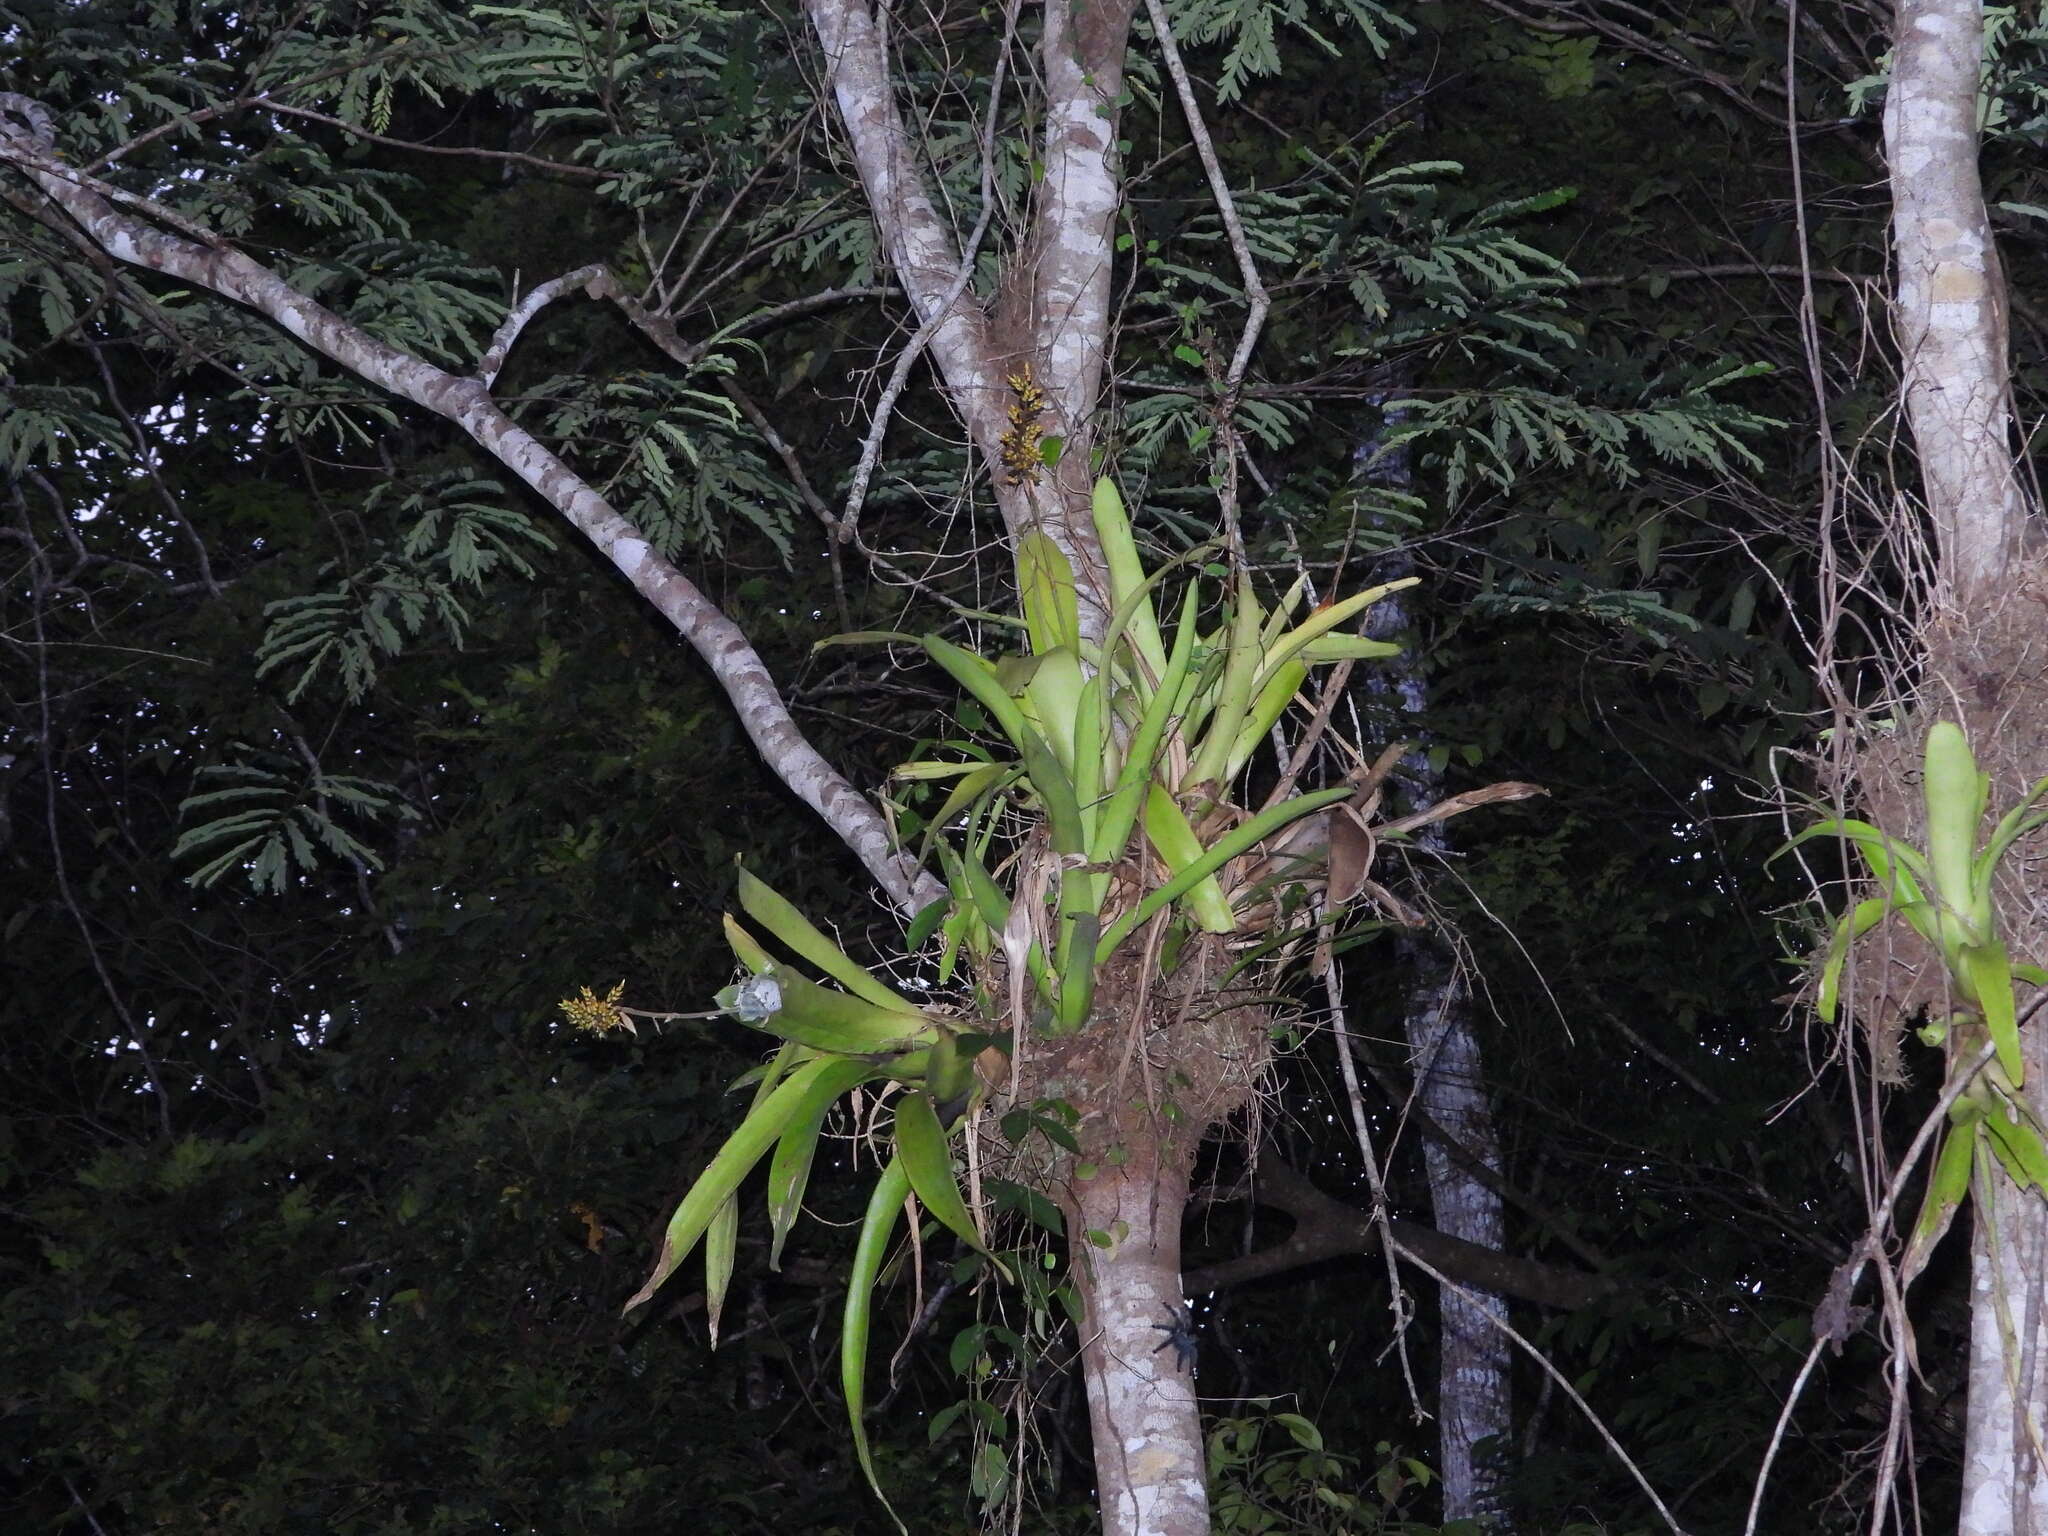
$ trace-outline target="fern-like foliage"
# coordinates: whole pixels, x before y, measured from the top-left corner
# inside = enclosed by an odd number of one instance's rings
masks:
[[[221,786],[188,795],[180,805],[179,819],[207,814],[180,834],[170,853],[174,860],[196,855],[204,860],[187,878],[192,885],[209,887],[234,870],[244,870],[254,890],[282,893],[294,875],[313,872],[323,855],[375,871],[384,867],[380,856],[336,818],[343,812],[365,820],[417,818],[417,813],[393,786],[368,779],[309,771],[296,776],[244,763],[201,768],[199,780]]]
[[[1333,58],[1342,58],[1343,50],[1337,34],[1348,29],[1363,38],[1377,56],[1385,57],[1394,37],[1414,31],[1409,21],[1372,0],[1275,0],[1183,0],[1167,7],[1176,35],[1198,46],[1221,43],[1226,51],[1216,83],[1216,100],[1227,103],[1240,97],[1249,79],[1276,76],[1281,70],[1280,35],[1284,30],[1305,38]]]
[[[26,385],[0,381],[0,470],[12,479],[38,463],[55,464],[94,448],[111,448],[125,455],[127,446],[118,423],[94,408],[96,397],[86,389],[56,385]]]
[[[562,375],[539,382],[518,411],[547,436],[578,442],[583,471],[666,558],[690,545],[716,554],[725,548],[725,529],[735,521],[751,525],[771,543],[785,563],[791,555],[791,533],[800,509],[794,490],[757,450],[730,401],[668,374],[636,371],[612,376]],[[729,360],[712,353],[697,372],[729,370]]]
[[[1388,412],[1399,419],[1383,437],[1381,455],[1408,450],[1443,472],[1447,498],[1454,503],[1472,481],[1506,491],[1529,469],[1542,466],[1570,469],[1583,463],[1618,484],[1628,484],[1640,475],[1644,453],[1671,465],[1702,465],[1723,473],[1736,465],[1754,471],[1763,467],[1749,440],[1776,423],[1719,396],[1726,387],[1768,371],[1767,365],[1727,363],[1675,387],[1653,380],[1637,403],[1606,405],[1561,392],[1525,386],[1458,391],[1443,397],[1389,401]]]
[[[374,681],[382,661],[397,657],[429,623],[439,622],[452,645],[461,646],[469,617],[456,588],[481,588],[486,577],[501,567],[531,577],[528,550],[552,548],[552,539],[519,510],[504,505],[497,482],[445,471],[408,486],[384,485],[372,491],[365,504],[371,512],[387,505],[410,522],[396,557],[376,561],[324,590],[273,601],[264,610],[270,622],[257,653],[259,677],[290,666],[297,673],[286,697],[295,703],[330,665],[351,702],[360,699]]]
[[[320,262],[304,264],[286,275],[294,287],[326,302],[364,330],[395,347],[445,366],[467,368],[505,312],[502,302],[484,290],[496,281],[496,274],[466,262],[458,253],[424,242],[380,239],[356,242]]]

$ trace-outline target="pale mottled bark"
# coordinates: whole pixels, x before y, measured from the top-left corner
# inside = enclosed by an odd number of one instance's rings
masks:
[[[291,287],[273,272],[225,242],[196,229],[176,234],[120,209],[56,158],[46,113],[21,97],[0,97],[0,158],[30,179],[96,247],[120,262],[167,275],[249,307],[347,371],[460,427],[582,532],[697,651],[726,691],[754,745],[785,784],[832,827],[899,907],[912,910],[941,894],[941,887],[902,858],[876,808],[813,748],[792,719],[766,666],[741,631],[586,482],[497,406],[482,380],[455,375],[384,343]]]
[[[923,327],[948,398],[984,460],[999,465],[1016,395],[1009,381],[1027,370],[1050,399],[1040,429],[1066,443],[1058,470],[1019,477],[996,471],[994,491],[1011,536],[1041,529],[1061,547],[1076,571],[1085,632],[1099,635],[1107,616],[1107,581],[1089,510],[1090,458],[1106,348],[1115,215],[1120,196],[1114,139],[1131,10],[1126,0],[1079,9],[1047,8],[1040,51],[1046,117],[1042,145],[1046,174],[1038,189],[1030,230],[1010,261],[999,295],[982,295],[961,286],[960,243],[937,207],[896,99],[889,61],[865,0],[807,0],[807,12],[826,59],[827,79],[884,250]]]
[[[2048,1280],[2048,1228],[2041,1198],[2000,1174],[1994,1182],[1991,1220],[1978,1215],[1973,1221],[1970,1348],[1960,1536],[2048,1536],[2048,1477],[2036,1462],[2033,1448],[2048,1431],[2048,1307],[2043,1306],[2042,1287]],[[2048,1058],[2037,1036],[2028,1042],[2029,1085],[2041,1082]]]
[[[1883,118],[1893,194],[1897,282],[1896,323],[1907,405],[1947,596],[1960,606],[1996,597],[2020,548],[2027,510],[2014,462],[2007,352],[2006,296],[1978,172],[1978,81],[1983,46],[1978,0],[1904,0],[1897,10],[1895,66]]]
[[[1104,1536],[1207,1536],[1209,1529],[1203,1440],[1193,1380],[1165,1330],[1182,1306],[1180,1228],[1188,1192],[1184,1154],[1126,1144],[1127,1162],[1101,1165],[1094,1178],[1074,1181],[1067,1198],[1072,1278],[1083,1302],[1082,1354]]]
[[[1095,613],[1084,620],[1092,631],[1107,616],[1107,584],[1091,511],[1092,457],[1108,343],[1115,223],[1121,200],[1118,101],[1133,10],[1130,0],[1106,0],[1086,6],[1046,5],[1040,53],[1045,92],[1042,158],[1048,170],[1038,189],[1031,237],[1006,276],[999,310],[1025,312],[1039,376],[1051,399],[1050,431],[1063,436],[1066,450],[1052,475],[1026,486],[1036,518],[1055,526],[1055,535],[1095,593]]]
[[[836,106],[889,263],[920,323],[931,328],[929,344],[954,406],[983,452],[993,453],[1005,427],[1006,394],[1002,370],[991,356],[985,315],[970,289],[947,302],[959,273],[960,253],[953,232],[935,204],[895,98],[894,83],[873,15],[861,0],[810,0],[806,8],[824,54],[827,87]]]
[[[2009,387],[2005,292],[1977,169],[1982,16],[1978,0],[1902,0],[1896,11],[1895,62],[1883,123],[1893,192],[1897,283],[1895,325],[1924,498],[1935,541],[1932,601],[1927,616],[1926,718],[1961,717],[2005,798],[2041,769],[2024,745],[2041,740],[2043,700],[2028,680],[2039,675],[2040,610],[2013,600],[2029,559],[2031,508],[2016,462]],[[2048,1428],[2048,1319],[2041,1292],[2048,1253],[2048,1203],[1999,1174],[1975,1194],[1968,1416],[1960,1530],[1963,1536],[2048,1536],[2048,1473],[2034,1454]],[[2021,890],[2002,892],[2015,951],[2034,959],[2047,933]],[[2027,1032],[2027,1091],[2039,1110],[2048,1063],[2036,1025]]]

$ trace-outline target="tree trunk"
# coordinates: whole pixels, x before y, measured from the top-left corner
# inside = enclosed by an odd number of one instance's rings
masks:
[[[1896,62],[1883,120],[1893,193],[1903,397],[1915,440],[1934,547],[1922,626],[1923,661],[1912,748],[1937,718],[1958,719],[1992,778],[1994,805],[2008,804],[2048,762],[2048,625],[2044,625],[2031,502],[2015,460],[2008,373],[2005,293],[1976,164],[1983,20],[1978,0],[1903,0],[1897,9]],[[2048,1531],[2048,1473],[2034,1452],[2044,1436],[2043,1372],[2048,1369],[2048,1333],[2040,1289],[2048,1256],[2048,1204],[2000,1174],[1974,1193],[1971,1361],[1960,1531],[1966,1536],[2044,1536]],[[2048,931],[2038,897],[2014,884],[2000,893],[2006,940],[2017,959],[2041,960]],[[1865,794],[1902,815],[1916,797],[1903,778],[1915,762],[1901,747],[1856,764]],[[2026,1090],[2038,1113],[2048,1066],[2037,1021],[2026,1033]]]
[[[1115,139],[1133,0],[1045,8],[1038,50],[1044,109],[1031,221],[994,294],[973,292],[974,234],[962,238],[942,214],[897,101],[891,65],[873,16],[859,0],[805,0],[836,106],[890,262],[915,309],[949,399],[991,472],[998,503],[1012,537],[1045,532],[1074,565],[1083,634],[1097,636],[1109,612],[1108,582],[1092,514],[1092,453],[1107,346],[1115,222],[1122,195]],[[1073,1282],[1085,1306],[1082,1354],[1105,1536],[1207,1536],[1204,1447],[1189,1355],[1171,1330],[1181,1313],[1180,1231],[1193,1148],[1203,1130],[1242,1104],[1261,1036],[1234,1053],[1237,1064],[1220,1073],[1192,1058],[1213,1053],[1209,1032],[1183,1015],[1155,1033],[1137,1010],[1114,1007],[1117,987],[1104,980],[1096,1016],[1077,1040],[1028,1042],[1027,1096],[1063,1099],[1079,1111],[1082,1157],[1053,1172],[1070,1224]],[[1018,415],[1042,395],[1041,431],[1062,437],[1065,450],[1052,474],[1018,462]],[[1172,1111],[1134,1080],[1147,1074],[1175,1082]],[[1218,1080],[1214,1096],[1194,1086],[1206,1076]],[[1011,1020],[1021,1044],[1030,1032],[1027,1021]],[[1160,996],[1182,990],[1162,977]]]
[[[1511,1437],[1511,1359],[1507,1337],[1498,1325],[1507,1321],[1506,1301],[1497,1292],[1440,1290],[1439,1436],[1445,1520],[1472,1519],[1497,1528],[1504,1523],[1504,1498],[1497,1458]],[[1491,1105],[1482,1086],[1480,1048],[1472,1027],[1469,993],[1440,947],[1424,938],[1404,944],[1414,961],[1405,1027],[1415,1063],[1417,1104],[1488,1171],[1499,1172],[1499,1156]],[[1504,1247],[1503,1217],[1500,1197],[1439,1140],[1428,1137],[1423,1148],[1436,1230],[1497,1253]]]
[[[1033,1039],[1017,1059],[1012,1090],[1020,1102],[1061,1100],[1077,1111],[1072,1130],[1078,1151],[1010,1172],[1055,1190],[1067,1220],[1072,1283],[1084,1306],[1079,1329],[1104,1536],[1208,1536],[1205,1446],[1194,1387],[1195,1341],[1188,1329],[1181,1272],[1181,1231],[1194,1155],[1205,1131],[1246,1105],[1269,1057],[1272,1015],[1253,1000],[1239,1005],[1224,989],[1234,956],[1226,944],[1199,935],[1187,943],[1176,969],[1141,985],[1144,959],[1123,955],[1106,967],[1089,1027],[1073,1036]],[[985,1165],[1007,1154],[995,1143],[984,1153]]]
[[[1093,1443],[1098,1496],[1104,1536],[1207,1536],[1209,1527],[1203,1439],[1194,1388],[1192,1337],[1182,1332],[1181,1225],[1188,1189],[1188,1153],[1144,1126],[1145,1106],[1123,1126],[1121,1164],[1101,1163],[1092,1178],[1074,1177],[1066,1199],[1072,1283],[1083,1301],[1082,1358]]]
[[[1505,1298],[1495,1292],[1439,1290],[1439,1463],[1445,1520],[1469,1519],[1497,1528],[1504,1524],[1504,1495],[1498,1463],[1479,1449],[1507,1447],[1512,1432],[1511,1353],[1501,1325],[1508,1318]],[[1497,1175],[1500,1161],[1491,1103],[1484,1091],[1481,1052],[1471,1016],[1470,995],[1443,943],[1415,934],[1399,944],[1410,977],[1403,1022],[1413,1064],[1415,1103],[1481,1168]],[[1501,1197],[1460,1156],[1436,1137],[1427,1137],[1423,1150],[1436,1230],[1497,1253],[1504,1247],[1504,1227]],[[1411,645],[1369,673],[1368,689],[1409,720],[1419,720],[1428,706],[1428,683],[1419,669],[1417,648]],[[1404,760],[1394,779],[1411,808],[1442,799],[1442,774],[1420,750]],[[1391,594],[1371,610],[1367,633],[1391,640],[1411,626],[1406,592]],[[1406,491],[1412,480],[1403,449],[1375,456],[1369,444],[1359,455],[1371,479]],[[1442,822],[1418,829],[1413,844],[1424,860],[1439,859],[1449,846]],[[1399,580],[1414,573],[1414,558],[1398,547],[1374,572],[1380,580]]]

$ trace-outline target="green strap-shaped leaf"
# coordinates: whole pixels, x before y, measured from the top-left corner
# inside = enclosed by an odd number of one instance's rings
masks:
[[[1229,752],[1256,696],[1262,657],[1258,641],[1263,614],[1248,575],[1239,573],[1231,613],[1227,654],[1207,728],[1190,764],[1187,778],[1181,787],[1184,792],[1196,786],[1207,786],[1211,795],[1220,794]]]
[[[1154,765],[1164,734],[1187,678],[1194,648],[1197,593],[1192,584],[1184,599],[1173,650],[1160,672],[1160,681],[1130,741],[1118,780],[1098,820],[1089,852],[1091,862],[1104,866],[1122,857],[1153,781]]]
[[[1258,645],[1261,656],[1268,654],[1287,631],[1287,622],[1307,591],[1308,575],[1303,571],[1287,589],[1275,607],[1268,613],[1259,637]]]
[[[1202,857],[1154,890],[1106,932],[1096,952],[1098,966],[1107,961],[1126,938],[1155,913],[1235,858],[1289,823],[1352,795],[1350,787],[1339,787],[1294,797],[1255,815],[1219,839]]]
[[[920,860],[944,830],[962,816],[979,810],[982,804],[1000,792],[1021,775],[1022,769],[1014,761],[976,766],[962,778],[928,822],[920,855]]]
[[[1934,887],[1931,868],[1918,851],[1867,822],[1854,818],[1832,818],[1809,827],[1793,837],[1771,856],[1773,860],[1811,840],[1825,836],[1834,836],[1853,842],[1868,862],[1881,888],[1895,901],[1924,901],[1924,890]]]
[[[1955,957],[1964,989],[1982,1011],[1988,1032],[1996,1045],[1998,1063],[2015,1088],[2023,1086],[2024,1075],[2010,965],[2004,944],[1995,939],[1985,943],[1964,946]]]
[[[1019,745],[1024,767],[1045,814],[1049,841],[1054,851],[1062,853],[1084,853],[1087,845],[1085,826],[1073,781],[1043,738],[1027,727],[1025,738]]]
[[[943,1105],[957,1099],[964,1102],[971,1092],[974,1080],[974,1053],[967,1051],[956,1034],[942,1029],[929,1051],[925,1080],[926,1091],[934,1105]]]
[[[1095,828],[1102,814],[1107,755],[1112,748],[1103,735],[1107,712],[1101,703],[1108,684],[1107,672],[1099,668],[1087,677],[1080,694],[1073,732],[1074,786],[1082,828],[1084,850],[1093,846]]]
[[[1994,1111],[1983,1118],[1979,1123],[2007,1172],[2022,1189],[2029,1188],[2048,1195],[2048,1153],[2037,1130],[2030,1124],[2008,1120],[2003,1114]]]
[[[1092,910],[1063,913],[1055,965],[1060,980],[1054,1023],[1046,1033],[1056,1036],[1071,1033],[1086,1023],[1091,1011],[1096,978],[1095,950],[1101,935],[1100,916]],[[1086,878],[1077,870],[1064,877],[1068,883]]]
[[[1379,659],[1399,655],[1402,649],[1398,644],[1347,633],[1325,634],[1308,643],[1296,654],[1295,661],[1308,666],[1324,665],[1343,660]]]
[[[1073,566],[1051,538],[1041,531],[1032,530],[1018,539],[1016,555],[1020,604],[1035,653],[1043,655],[1060,646],[1079,647],[1078,605]]]
[[[792,951],[865,1000],[883,1009],[916,1012],[916,1005],[880,981],[852,959],[787,900],[740,864],[738,868],[738,896],[743,909]]]
[[[1963,732],[1953,721],[1939,721],[1929,730],[1925,747],[1923,786],[1927,824],[1927,855],[1935,891],[1941,902],[1958,916],[1968,917],[1977,832],[1988,802],[1989,777],[1979,770]],[[1989,935],[1974,932],[1969,938],[1978,942]]]
[[[825,1116],[844,1095],[876,1075],[873,1067],[858,1060],[831,1060],[813,1077],[776,1145],[768,1172],[768,1207],[771,1224],[770,1270],[779,1270],[779,1255],[800,1209]]]
[[[1026,716],[1051,747],[1070,777],[1077,773],[1076,736],[1086,692],[1087,675],[1075,647],[1062,646],[1033,658],[1036,663],[1022,689]]]
[[[811,654],[831,647],[897,643],[919,644],[919,637],[908,633],[884,630],[864,630],[837,633],[814,642]]]
[[[1239,730],[1225,761],[1224,778],[1226,782],[1233,782],[1271,729],[1295,698],[1307,676],[1307,668],[1298,661],[1290,661],[1273,672],[1265,682]]]
[[[1154,678],[1163,672],[1166,654],[1149,599],[1149,579],[1145,574],[1124,504],[1115,484],[1106,476],[1098,479],[1093,490],[1093,522],[1110,578],[1112,594],[1120,612],[1129,608],[1128,627],[1135,649]]]
[[[906,929],[904,945],[906,953],[914,955],[923,948],[954,908],[954,904],[949,897],[939,897],[921,907]]]
[[[1420,577],[1408,577],[1368,589],[1332,603],[1316,612],[1271,649],[1264,658],[1259,678],[1261,684],[1281,665],[1296,658],[1306,647],[1368,607],[1394,592],[1419,584]]]
[[[728,914],[724,918],[725,935],[738,956],[758,976],[774,981],[778,1007],[764,1017],[734,1015],[755,1029],[826,1052],[872,1056],[906,1050],[928,1042],[935,1027],[930,1018],[902,999],[887,1007],[814,983],[787,966],[777,964],[740,924]],[[717,995],[721,1006],[731,1011],[741,988],[726,988]]]
[[[2032,809],[2048,791],[2048,777],[2033,786],[2022,800],[2002,817],[1977,859],[1973,879],[1974,887],[1987,893],[1997,865],[2014,842],[2048,822],[2048,813],[2036,812]]]
[[[781,1135],[803,1104],[806,1092],[823,1071],[835,1064],[822,1058],[800,1064],[753,1106],[685,1196],[671,1217],[657,1261],[645,1284],[627,1301],[623,1310],[629,1312],[645,1302],[688,1256],[721,1206]]]
[[[878,1484],[864,1422],[865,1370],[873,1315],[874,1293],[893,1229],[911,1189],[910,1179],[899,1158],[892,1158],[879,1175],[866,1209],[849,1274],[841,1338],[841,1377],[857,1460],[868,1483],[901,1533],[905,1531]]]
[[[898,1097],[895,1108],[895,1142],[897,1159],[909,1177],[911,1187],[927,1211],[1008,1277],[1008,1270],[988,1251],[960,1192],[951,1167],[950,1144],[929,1095],[911,1091]]]
[[[1017,750],[1045,811],[1054,848],[1062,852],[1082,852],[1085,846],[1078,803],[1071,778],[1067,775],[1050,744],[1029,722],[1015,700],[1005,691],[984,659],[935,635],[924,637],[925,650],[987,710]]]
[[[1938,1153],[1918,1217],[1901,1262],[1901,1283],[1908,1284],[1923,1270],[1949,1226],[1968,1190],[1978,1136],[1978,1121],[1950,1128]]]
[[[1229,933],[1236,929],[1236,917],[1213,874],[1221,862],[1208,865],[1206,870],[1182,881],[1188,871],[1200,869],[1208,850],[1203,846],[1174,796],[1156,780],[1150,782],[1144,812],[1147,837],[1172,876],[1161,889],[1175,888],[1177,895],[1187,895],[1187,912],[1204,932]]]
[[[735,1263],[739,1211],[736,1193],[727,1196],[709,1222],[703,1239],[704,1245],[706,1281],[706,1322],[711,1348],[716,1349],[721,1317]]]
[[[926,635],[922,641],[924,649],[956,682],[981,704],[1014,745],[1019,746],[1028,726],[1015,700],[997,679],[993,665],[984,658],[936,635]]]

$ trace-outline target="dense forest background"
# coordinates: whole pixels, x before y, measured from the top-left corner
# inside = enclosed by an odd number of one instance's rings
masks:
[[[326,365],[249,313],[107,258],[0,167],[0,941],[0,1502],[12,1530],[108,1532],[853,1532],[886,1528],[848,1443],[835,1348],[866,1155],[835,1139],[777,1271],[750,1213],[713,1351],[694,1270],[622,1321],[672,1208],[729,1129],[760,1039],[714,1015],[579,1032],[559,1005],[587,989],[649,1011],[703,1015],[735,969],[720,932],[738,856],[866,960],[903,954],[903,925],[855,860],[764,766],[710,670],[583,540],[444,422]],[[1644,1482],[1694,1536],[1740,1531],[1775,1434],[1764,1530],[1861,1529],[1894,1388],[1878,1330],[1851,1329],[1779,1424],[1822,1297],[1868,1224],[1873,1141],[1897,1149],[1941,1089],[1939,1056],[1817,1024],[1801,969],[1829,920],[1796,860],[1766,861],[1829,793],[1816,767],[1842,698],[1882,692],[1904,587],[1885,517],[1913,486],[1891,346],[1880,7],[1490,0],[1337,8],[1222,2],[1169,6],[1272,305],[1229,419],[1214,411],[1248,295],[1163,70],[1131,64],[1101,467],[1121,477],[1146,547],[1169,559],[1215,536],[1226,491],[1257,581],[1346,591],[1413,570],[1399,668],[1353,672],[1343,721],[1369,749],[1408,739],[1446,794],[1513,779],[1548,794],[1459,819],[1441,850],[1383,852],[1380,878],[1433,923],[1420,940],[1368,922],[1340,950],[1360,1091],[1396,1221],[1431,1221],[1403,1013],[1418,966],[1466,976],[1498,1145],[1511,1318],[1593,1413],[1517,1352],[1514,1434],[1489,1445],[1517,1531],[1664,1530]],[[594,262],[672,328],[685,369],[618,306],[570,294],[533,319],[494,386],[511,416],[557,446],[750,636],[806,735],[861,789],[962,731],[946,678],[896,647],[818,647],[837,633],[963,626],[1007,601],[990,485],[923,370],[907,370],[855,521],[844,515],[877,403],[915,326],[848,178],[802,15],[778,3],[485,6],[0,3],[0,88],[49,108],[65,158],[221,234],[390,342],[467,373],[513,301]],[[1302,974],[1261,1100],[1209,1141],[1185,1238],[1202,1402],[1230,1531],[1434,1530],[1434,1284],[1357,1241],[1312,1263],[1233,1264],[1329,1218],[1313,1193],[1371,1212],[1320,986]],[[949,1237],[906,1260],[878,1301],[869,1422],[881,1484],[912,1531],[1090,1529],[1094,1480],[1070,1323],[973,1288]],[[994,49],[1030,12],[944,5],[894,13],[894,43],[958,225],[1031,198],[1029,95],[987,97]],[[1983,172],[2011,301],[2017,414],[2041,411],[2048,35],[1995,10]],[[1968,1257],[1951,1247],[1916,1282],[1907,1515],[1942,1530],[1957,1519]],[[1253,1205],[1253,1153],[1313,1187]]]

